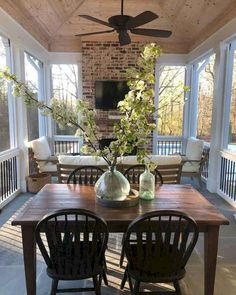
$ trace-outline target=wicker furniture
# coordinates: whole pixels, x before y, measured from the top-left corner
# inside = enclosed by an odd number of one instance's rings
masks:
[[[126,208],[117,208],[114,210],[110,208],[101,206],[97,204],[93,186],[84,185],[62,184],[47,184],[27,206],[24,211],[13,220],[12,225],[21,225],[23,248],[27,295],[36,295],[36,248],[34,234],[37,223],[45,214],[65,207],[65,203],[68,208],[78,208],[87,209],[96,213],[103,217],[107,223],[109,232],[125,232],[129,224],[136,218],[142,214],[157,210],[180,210],[193,217],[197,223],[200,231],[204,233],[204,295],[214,295],[214,286],[217,256],[219,230],[220,226],[229,224],[229,221],[209,202],[197,191],[189,185],[164,185],[157,187],[156,194],[156,198],[151,201],[140,201],[137,206]]]
[[[129,226],[124,236],[124,243],[123,247],[127,258],[127,264],[121,286],[123,290],[127,278],[132,294],[139,294],[141,282],[154,283],[173,283],[175,288],[175,294],[181,295],[179,284],[179,280],[185,276],[185,266],[194,248],[198,238],[198,228],[196,222],[190,217],[185,214],[178,211],[169,210],[159,211],[150,212],[136,218]],[[135,282],[133,287],[132,279]]]
[[[58,292],[71,292],[94,291],[96,295],[100,295],[101,279],[105,272],[105,251],[107,246],[108,236],[108,231],[106,222],[101,217],[90,211],[83,209],[62,209],[49,214],[41,219],[37,225],[35,233],[36,241],[47,265],[47,275],[52,278],[52,282],[51,295],[54,295]],[[93,278],[94,288],[84,288],[58,289],[58,280],[83,280],[81,279]],[[45,243],[44,232],[46,237]]]
[[[40,173],[38,174],[30,175],[26,177],[27,181],[27,191],[31,192],[32,193],[36,193],[40,191],[43,187],[45,185],[49,183],[51,183],[51,178],[50,174],[44,173]]]

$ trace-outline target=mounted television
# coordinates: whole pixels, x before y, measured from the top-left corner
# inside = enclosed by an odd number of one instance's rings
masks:
[[[95,108],[98,109],[108,110],[111,109],[116,109],[119,101],[124,99],[126,94],[129,92],[129,88],[127,85],[127,81],[96,81],[95,84]]]

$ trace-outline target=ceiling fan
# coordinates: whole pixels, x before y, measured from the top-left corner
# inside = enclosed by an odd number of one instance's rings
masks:
[[[133,34],[148,36],[157,37],[161,37],[165,38],[169,37],[172,33],[171,31],[154,29],[138,28],[139,27],[156,19],[159,16],[150,11],[146,11],[134,17],[128,15],[124,15],[124,0],[121,0],[121,14],[112,16],[108,20],[108,22],[104,21],[88,15],[78,15],[81,17],[106,26],[113,29],[108,30],[88,33],[77,34],[76,36],[84,36],[101,34],[106,33],[110,33],[116,31],[118,34],[120,46],[126,45],[131,43],[131,39],[128,32],[129,30]]]

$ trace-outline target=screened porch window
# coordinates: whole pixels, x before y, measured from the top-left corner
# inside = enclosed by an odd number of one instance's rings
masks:
[[[211,55],[211,56],[205,59],[198,63],[197,67],[198,67],[198,88],[197,121],[197,137],[209,143],[211,138],[212,115],[213,101],[214,79],[214,73],[215,55]]]
[[[229,145],[229,149],[236,151],[236,51],[235,49],[233,53],[233,57],[232,66],[233,66],[232,71],[232,81],[231,94],[230,111],[230,115],[229,132],[229,136],[228,141]]]
[[[161,66],[160,69],[159,83],[158,116],[158,135],[165,136],[182,136],[183,114],[183,110],[185,93],[184,89],[185,79],[185,66]]]
[[[11,147],[10,140],[10,134],[9,117],[9,113],[8,92],[8,86],[6,82],[1,79],[0,80],[0,127],[1,125],[0,132],[0,152],[1,152],[10,148]],[[5,38],[0,36],[0,70],[4,69],[8,64],[9,47],[9,43],[8,39]]]
[[[74,105],[76,100],[78,97],[79,88],[78,81],[78,64],[52,64],[51,67],[52,94],[52,97],[58,99],[65,101],[68,105]],[[63,129],[59,128],[58,124],[54,124],[54,135],[74,135],[76,131],[76,127],[67,127]]]
[[[34,95],[36,99],[40,100],[40,91],[42,91],[43,77],[43,66],[42,62],[28,53],[24,52],[25,74],[25,80],[29,88]],[[35,107],[31,106],[33,107],[27,107],[27,118],[28,136],[28,140],[30,141],[35,139],[39,137],[39,121],[40,117],[39,110]]]

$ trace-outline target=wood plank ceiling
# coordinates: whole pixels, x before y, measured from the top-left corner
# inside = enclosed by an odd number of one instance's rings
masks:
[[[109,28],[81,18],[80,19],[79,14],[88,14],[106,21],[112,15],[120,14],[120,0],[0,0],[0,7],[10,15],[40,42],[46,48],[50,51],[65,51],[78,52],[81,48],[81,37],[75,37],[75,34],[105,30]],[[142,27],[149,28],[170,30],[173,32],[172,36],[166,39],[161,38],[143,37],[131,34],[132,41],[145,40],[156,41],[161,45],[165,52],[178,53],[187,53],[236,16],[236,0],[147,0],[124,0],[124,12],[128,15],[135,16],[146,10],[152,11],[159,15],[159,18]],[[84,40],[117,40],[117,34],[113,33],[86,37],[83,37]]]

